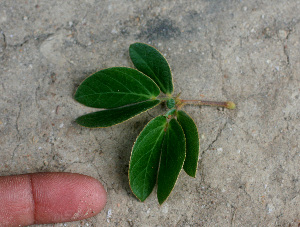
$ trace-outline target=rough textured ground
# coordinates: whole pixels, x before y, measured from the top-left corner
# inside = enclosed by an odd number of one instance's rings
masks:
[[[103,212],[93,218],[79,222],[59,224],[53,226],[297,226],[300,221],[300,144],[300,97],[300,4],[298,0],[283,1],[251,0],[246,1],[212,0],[179,1],[163,0],[141,1],[128,0],[102,1],[93,0],[79,1],[40,1],[30,0],[20,1],[0,0],[0,174],[5,175],[44,171],[69,171],[90,175],[100,180],[108,191],[108,202]],[[181,92],[183,98],[219,100],[232,100],[239,106],[235,111],[205,107],[185,107],[195,120],[201,136],[201,155],[196,179],[192,179],[182,172],[175,188],[164,206],[159,206],[154,192],[144,203],[138,202],[131,192],[128,184],[127,173],[131,147],[137,135],[154,114],[162,113],[165,107],[159,107],[129,121],[114,127],[94,130],[82,128],[74,123],[75,117],[93,110],[75,102],[72,97],[77,86],[89,74],[103,68],[115,66],[132,66],[128,53],[128,46],[135,41],[145,42],[156,46],[168,59],[173,72],[176,93]]]

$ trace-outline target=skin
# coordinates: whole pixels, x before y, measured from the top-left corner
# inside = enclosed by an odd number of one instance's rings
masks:
[[[25,226],[35,224],[45,224],[54,223],[75,221],[91,217],[99,213],[104,207],[106,203],[106,191],[98,180],[91,177],[79,174],[69,173],[36,173],[31,174],[0,177],[0,226],[4,227]]]

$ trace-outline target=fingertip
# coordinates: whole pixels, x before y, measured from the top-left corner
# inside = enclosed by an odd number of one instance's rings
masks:
[[[106,191],[103,186],[97,179],[87,176],[86,175],[86,179],[84,179],[82,183],[87,185],[81,189],[83,190],[79,190],[78,194],[82,193],[82,197],[81,201],[89,206],[89,210],[91,211],[89,217],[93,216],[97,214],[105,207],[107,200],[107,195]],[[80,219],[87,218],[85,217],[84,217]]]
[[[99,213],[104,207],[106,203],[106,191],[100,182],[94,178],[80,174],[68,173],[39,173],[37,174],[32,174],[33,195],[35,203],[35,223],[39,224],[63,222],[75,221],[91,217]]]

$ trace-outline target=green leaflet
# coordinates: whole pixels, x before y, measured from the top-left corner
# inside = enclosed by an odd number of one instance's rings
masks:
[[[105,110],[100,111],[87,114],[80,117],[76,119],[76,122],[80,125],[87,127],[93,128],[102,127],[107,127],[120,123],[129,119],[159,104],[161,102],[158,100],[151,100],[143,102],[113,109]]]
[[[185,158],[185,149],[186,147],[185,142],[185,138],[183,130],[180,125],[175,119],[171,119],[169,123],[163,143],[162,147],[162,151],[160,164],[158,176],[158,182],[157,195],[159,203],[161,204],[167,199],[171,192],[175,184],[183,165]]]
[[[160,91],[154,81],[142,73],[134,69],[123,67],[113,67],[115,68],[110,68],[99,71],[87,78],[82,83],[78,88],[75,94],[75,99],[80,103],[85,105],[89,107],[102,108],[114,108],[151,99],[153,99],[159,95]]]
[[[181,126],[184,132],[186,140],[186,157],[183,168],[188,175],[192,177],[195,177],[197,168],[199,152],[199,138],[197,128],[192,118],[182,110],[177,111],[177,119]]]
[[[171,71],[169,66],[166,60],[160,52],[153,47],[146,44],[140,43],[135,43],[130,46],[129,51],[130,57],[133,63],[137,69],[144,73],[148,76],[155,81],[155,82],[160,88],[163,93],[170,94],[173,92],[173,87]]]
[[[149,122],[145,127],[138,137],[133,147],[131,157],[129,169],[129,180],[131,189],[137,198],[143,201],[150,195],[156,182],[162,143],[167,122],[166,117],[162,116],[158,116]]]

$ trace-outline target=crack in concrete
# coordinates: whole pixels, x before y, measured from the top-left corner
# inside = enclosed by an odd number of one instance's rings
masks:
[[[2,52],[4,52],[7,46],[6,37],[4,32],[2,32],[4,31],[0,29],[0,33],[2,34],[3,38],[3,40],[4,44]]]
[[[89,163],[95,168],[95,169],[97,173],[98,177],[102,183],[106,185],[106,188],[108,184],[107,183],[103,178],[102,176],[101,178],[101,175],[96,165],[92,162]]]
[[[22,109],[22,104],[19,103],[19,110],[16,117],[15,126],[17,133],[17,141],[19,142],[21,138],[21,136],[19,128],[19,120]],[[15,154],[21,143],[18,143],[14,149],[12,153],[11,160],[11,162],[13,162],[15,155]]]
[[[56,33],[44,33],[46,34],[41,34],[37,36],[30,35],[25,37],[24,38],[23,42],[14,44],[7,44],[6,40],[5,38],[6,47],[16,48],[21,47],[22,47],[26,44],[27,44],[32,40],[37,41],[37,45],[39,45],[45,41],[47,39],[55,34]],[[58,28],[56,32],[59,30]],[[5,34],[1,32],[3,35]]]
[[[11,45],[12,44],[7,44],[8,47],[16,48],[21,47],[26,44],[31,40],[29,39],[25,39],[23,42]]]
[[[15,155],[16,152],[20,145],[21,144],[16,144],[18,145],[14,148],[11,158],[11,164],[13,162]]]
[[[254,68],[255,65],[252,58],[251,59],[250,54],[248,51],[247,56],[250,62],[250,67],[251,71],[255,74],[257,73],[256,70],[255,66]]]
[[[21,137],[21,136],[19,128],[19,120],[22,109],[22,104],[19,104],[19,110],[17,114],[16,121],[15,125],[18,137],[18,141]]]
[[[6,90],[4,84],[5,83],[1,83],[1,85],[3,89],[4,93]]]
[[[15,48],[21,47],[26,44],[30,41],[32,40],[37,41],[38,46],[39,45],[44,42],[44,41],[50,37],[55,35],[58,32],[63,29],[74,32],[74,38],[75,44],[83,48],[87,48],[87,45],[81,43],[78,39],[78,32],[75,26],[77,23],[71,26],[73,27],[70,28],[62,27],[56,28],[55,32],[44,33],[36,36],[32,35],[25,36],[23,42],[14,44],[12,45],[7,43],[6,37],[4,32],[0,28],[0,32],[3,36],[5,47],[4,49],[6,49],[6,47],[10,47]]]
[[[233,209],[232,214],[230,221],[230,226],[234,226],[235,219],[236,215],[237,209],[235,206],[231,205],[231,207],[232,211]]]
[[[290,24],[290,25],[287,30],[287,34],[283,42],[283,50],[285,57],[286,55],[287,66],[291,65],[290,64],[290,57],[289,55],[287,43],[291,34],[292,34],[294,30],[296,25],[300,23],[300,20],[295,20],[297,21],[292,21]]]
[[[40,87],[40,85],[38,85],[35,90],[34,94],[34,98],[37,109],[39,106],[39,104],[37,99],[38,95],[38,90]]]
[[[52,155],[52,158],[55,162],[55,158],[56,154],[54,154],[54,130],[52,125],[51,129],[52,129],[50,133],[49,137],[50,151]]]
[[[248,198],[249,196],[249,200],[252,201],[253,201],[253,200],[250,194],[247,192],[246,187],[246,186],[242,188],[242,190],[245,194]]]
[[[290,64],[290,58],[289,56],[287,43],[290,35],[292,31],[292,29],[289,29],[287,33],[287,35],[284,42],[283,46],[283,50],[285,57],[286,55],[287,66],[291,65]]]
[[[91,160],[83,161],[85,162],[80,161],[76,161],[71,163],[68,165],[64,166],[63,171],[64,171],[72,166],[72,165],[77,164],[82,164],[86,165],[89,164],[96,170],[98,177],[99,180],[107,186],[107,182],[102,178],[100,173],[97,167],[94,163],[94,162],[96,155],[96,151],[92,159]]]
[[[208,146],[201,154],[201,157],[207,150],[211,149],[214,144],[219,138],[221,135],[223,130],[224,130],[228,123],[228,121],[226,121],[223,126],[223,127],[220,128],[218,133],[216,137]]]
[[[146,112],[151,118],[155,118],[155,116],[151,115],[148,110],[147,112],[146,110]]]
[[[218,133],[215,139],[209,144],[207,148],[203,150],[199,156],[200,158],[200,162],[198,166],[198,169],[201,177],[201,181],[204,182],[205,176],[203,170],[205,168],[201,168],[203,167],[203,157],[207,150],[211,149],[214,144],[218,140],[226,126],[227,126],[228,122],[227,120],[221,128],[220,128]]]
[[[209,47],[211,55],[211,59],[215,60],[216,58],[214,48],[214,46],[210,40],[209,45]]]

